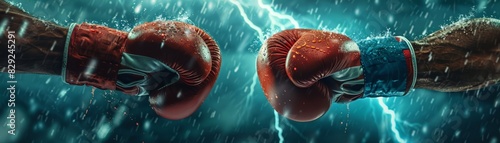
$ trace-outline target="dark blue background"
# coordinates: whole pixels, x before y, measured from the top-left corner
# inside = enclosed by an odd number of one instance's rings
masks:
[[[23,74],[17,74],[16,119],[17,136],[7,135],[6,118],[8,110],[6,103],[8,99],[5,82],[0,82],[0,121],[2,125],[0,133],[0,142],[65,142],[72,143],[103,142],[279,142],[279,132],[275,126],[283,128],[284,142],[396,142],[395,130],[391,130],[390,116],[383,111],[378,99],[363,99],[347,104],[334,104],[324,116],[312,122],[300,123],[278,117],[277,125],[272,107],[267,103],[255,74],[255,56],[261,44],[257,32],[244,22],[237,7],[228,0],[112,0],[108,1],[94,0],[55,0],[51,1],[11,0],[15,4],[34,16],[66,26],[71,23],[91,22],[123,30],[129,30],[136,25],[146,22],[161,19],[170,20],[177,19],[199,26],[215,38],[222,50],[223,62],[219,78],[211,93],[202,106],[191,117],[181,120],[173,121],[160,118],[150,109],[147,97],[133,97],[110,91],[95,90],[93,95],[91,87],[66,85],[58,76]],[[368,37],[388,34],[405,36],[411,39],[418,39],[449,24],[460,20],[477,17],[487,17],[500,18],[500,2],[496,0],[370,0],[366,1],[346,0],[330,1],[326,0],[300,1],[278,0],[263,0],[264,4],[269,5],[278,13],[290,15],[299,22],[300,27],[329,30],[343,33],[356,40]],[[500,138],[500,115],[498,111],[500,102],[500,86],[492,86],[483,90],[460,93],[443,93],[424,90],[418,90],[405,97],[383,99],[383,104],[396,113],[395,126],[402,139],[411,142],[489,142],[496,143]],[[251,21],[267,35],[277,32],[279,28],[272,25],[268,11],[259,6],[258,1],[247,0],[240,3]],[[288,28],[294,27],[289,20],[277,20]],[[7,80],[7,74],[0,74],[0,81]]]

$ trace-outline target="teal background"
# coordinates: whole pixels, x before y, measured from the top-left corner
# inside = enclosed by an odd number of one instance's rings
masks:
[[[6,104],[8,99],[5,82],[0,82],[0,121],[0,142],[46,143],[51,142],[84,143],[91,142],[215,142],[219,143],[234,142],[238,143],[253,142],[279,142],[281,133],[285,142],[396,142],[397,132],[403,140],[410,142],[499,142],[500,134],[499,104],[500,100],[500,86],[496,85],[480,90],[456,93],[445,93],[419,89],[407,96],[394,98],[384,98],[383,103],[396,114],[394,124],[377,99],[361,99],[348,104],[333,104],[328,112],[317,120],[305,123],[295,122],[273,114],[273,110],[265,98],[255,74],[255,56],[261,45],[257,32],[245,22],[236,6],[228,0],[68,0],[39,0],[10,0],[16,5],[21,7],[33,16],[65,26],[74,22],[78,23],[87,22],[105,25],[127,31],[138,24],[159,19],[184,21],[195,25],[205,30],[216,39],[222,51],[223,62],[218,80],[211,93],[198,110],[188,118],[174,121],[161,118],[150,109],[147,97],[133,97],[110,91],[96,90],[92,95],[92,87],[74,86],[63,83],[60,77],[56,76],[29,74],[17,74],[16,119],[17,136],[10,136],[5,125],[8,109]],[[370,0],[366,1],[356,0],[309,0],[299,1],[277,0],[263,0],[263,4],[270,5],[278,13],[292,15],[302,28],[322,29],[343,33],[356,40],[388,34],[404,36],[411,40],[418,39],[456,21],[478,17],[487,17],[500,18],[500,2],[496,0]],[[240,2],[249,19],[263,31],[264,35],[270,35],[280,30],[279,27],[273,26],[267,10],[258,5],[258,1],[246,0]],[[295,27],[289,20],[276,20],[287,28]],[[7,81],[7,73],[0,75],[0,81]],[[282,128],[282,133],[277,128]]]

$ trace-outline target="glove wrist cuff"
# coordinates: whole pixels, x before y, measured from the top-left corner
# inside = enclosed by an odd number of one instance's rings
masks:
[[[411,92],[414,88],[417,80],[417,65],[415,51],[410,41],[406,38],[402,36],[395,36],[396,40],[400,42],[404,41],[405,44],[406,42],[407,49],[405,49],[403,50],[403,54],[405,58],[406,64],[408,70],[407,87],[406,85],[407,89],[405,95],[406,95]]]
[[[81,24],[73,24],[70,25],[65,44],[62,69],[62,77],[65,82],[75,85],[88,85],[103,89],[107,89],[114,90],[116,87],[116,83],[117,73],[120,67],[120,63],[124,45],[127,35],[125,32],[120,31],[103,26],[85,23]]]
[[[369,39],[358,42],[359,48],[360,48],[361,60],[365,85],[364,86],[364,97],[381,97],[402,96],[406,95],[414,88],[416,80],[416,62],[414,50],[409,41],[405,38],[400,36],[394,37],[382,37]]]

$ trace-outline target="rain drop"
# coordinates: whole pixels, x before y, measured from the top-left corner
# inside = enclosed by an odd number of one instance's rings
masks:
[[[431,61],[433,57],[432,58],[432,53],[431,51],[428,57],[428,61]]]
[[[136,14],[140,13],[142,5],[143,4],[140,4],[136,6],[134,10],[134,14],[135,12]]]

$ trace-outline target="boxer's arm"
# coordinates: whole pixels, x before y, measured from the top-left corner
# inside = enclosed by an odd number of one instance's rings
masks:
[[[440,91],[451,92],[462,91],[476,89],[495,84],[500,78],[500,20],[496,19],[480,18],[482,19],[474,19],[455,23],[420,40],[411,42],[416,52],[417,59],[418,75],[416,88],[422,88]]]
[[[15,31],[15,64],[16,72],[50,74],[57,75],[61,75],[61,67],[63,52],[67,31],[69,29],[59,26],[53,22],[43,21],[31,16],[20,9],[2,0],[0,0],[0,26],[5,22],[5,27],[0,27],[4,31],[0,35],[0,71],[5,72],[7,71],[7,61],[9,52],[8,50],[8,46],[14,43],[8,43],[8,31]],[[25,27],[24,34],[20,35],[22,32],[21,27]]]

